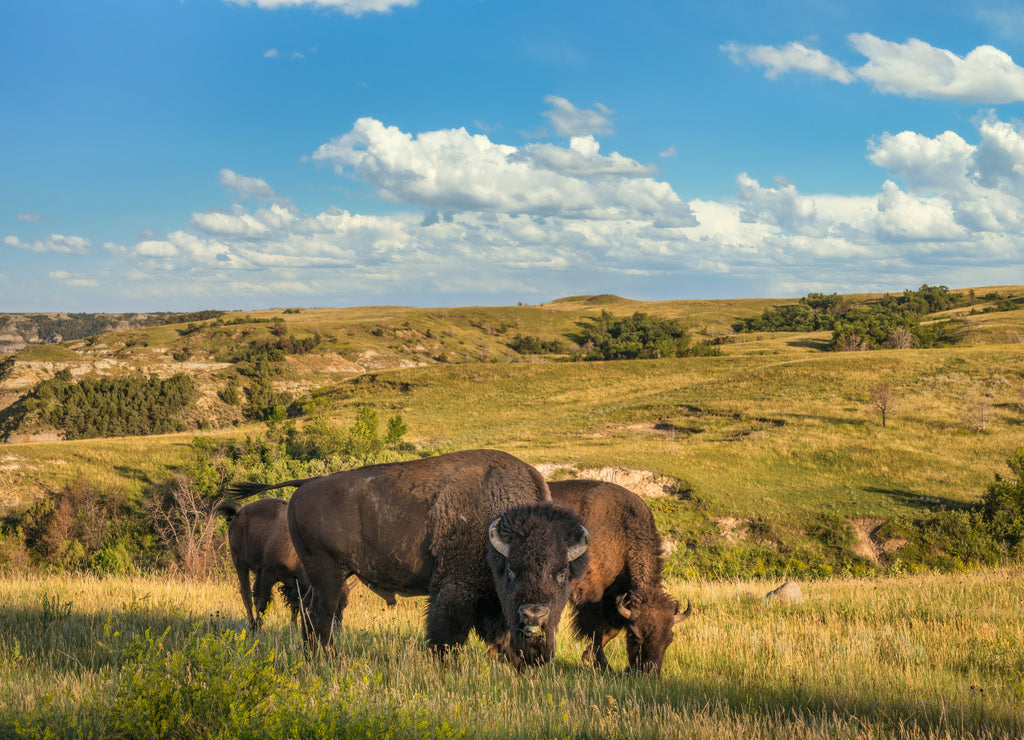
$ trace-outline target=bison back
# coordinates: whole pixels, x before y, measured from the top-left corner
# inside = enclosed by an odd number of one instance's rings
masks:
[[[483,584],[491,579],[486,564],[487,526],[498,514],[516,505],[551,499],[544,479],[535,469],[507,453],[491,450],[469,450],[410,461],[374,465],[338,473],[304,483],[292,497],[289,509],[289,525],[293,542],[304,563],[311,557],[340,570],[348,569],[373,587],[409,596],[429,593],[439,574],[456,571],[459,577]]]
[[[648,585],[660,584],[662,567],[661,540],[651,510],[638,495],[615,483],[593,480],[567,480],[549,483],[552,501],[575,511],[591,534],[590,563],[588,570],[576,587],[573,599],[576,603],[600,600],[606,589],[618,593]]]

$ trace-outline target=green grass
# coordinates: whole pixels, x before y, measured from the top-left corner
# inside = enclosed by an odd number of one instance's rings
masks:
[[[348,429],[361,405],[372,405],[383,419],[400,413],[410,429],[405,439],[426,451],[497,447],[535,464],[551,463],[579,470],[611,467],[649,471],[678,479],[690,498],[662,516],[661,522],[688,542],[705,541],[710,517],[762,518],[784,540],[795,542],[822,516],[892,518],[976,502],[1015,449],[1024,445],[1024,373],[1019,344],[1004,343],[1008,332],[1024,333],[1024,310],[969,316],[963,345],[939,349],[837,353],[821,352],[829,334],[734,334],[720,357],[608,362],[510,362],[505,343],[519,333],[555,339],[603,309],[627,315],[638,309],[700,327],[721,327],[786,300],[636,302],[613,296],[580,296],[537,306],[417,309],[404,307],[239,311],[223,318],[285,319],[289,331],[299,336],[319,331],[324,341],[314,354],[288,357],[288,373],[275,382],[279,390],[314,396],[334,422]],[[133,497],[168,479],[184,459],[193,433],[157,437],[6,445],[0,449],[0,513],[11,511],[80,477]],[[232,343],[248,342],[269,332],[270,323],[247,323],[206,328],[182,337],[175,327],[157,327],[26,350],[1,388],[11,400],[43,369],[23,361],[49,352],[107,372],[119,371],[112,361],[166,375],[184,368],[169,355],[186,344],[194,350],[187,369],[205,391],[196,411],[216,422],[239,418],[219,415],[215,392],[226,384],[225,367],[209,361]],[[869,403],[871,387],[890,381],[899,407],[884,429]],[[264,427],[252,425],[202,432],[215,436],[258,435]],[[126,337],[143,335],[148,346],[125,347]],[[976,289],[1020,296],[1024,288]],[[975,417],[979,402],[984,406],[984,430]]]
[[[473,637],[456,664],[440,668],[426,653],[422,636],[423,599],[403,599],[391,610],[366,590],[358,587],[337,638],[337,656],[327,661],[308,660],[282,606],[272,606],[264,633],[239,639],[244,623],[236,588],[230,581],[188,582],[157,578],[100,579],[69,576],[4,579],[0,589],[0,731],[19,723],[27,737],[49,726],[53,737],[74,737],[73,726],[103,735],[113,720],[107,707],[132,707],[139,719],[157,714],[172,726],[184,720],[184,706],[161,706],[153,699],[169,692],[186,695],[206,686],[204,701],[215,704],[230,695],[223,715],[192,716],[200,735],[245,736],[243,730],[303,722],[309,736],[339,719],[361,733],[388,727],[393,737],[856,738],[1002,738],[1024,734],[1024,629],[1019,608],[1024,596],[1024,573],[1019,566],[947,577],[922,576],[869,580],[828,580],[804,585],[804,604],[767,604],[763,595],[774,585],[759,581],[669,582],[671,593],[694,604],[695,616],[678,627],[660,680],[594,671],[580,664],[582,645],[562,629],[555,661],[526,679],[487,657],[485,647]],[[621,638],[609,644],[609,659],[619,668],[626,663]],[[239,711],[246,701],[260,702],[252,717]]]

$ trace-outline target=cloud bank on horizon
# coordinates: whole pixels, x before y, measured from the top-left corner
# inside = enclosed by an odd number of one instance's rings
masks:
[[[859,150],[829,153],[870,165],[875,186],[858,193],[837,182],[833,191],[806,192],[779,171],[766,183],[749,173],[761,162],[727,173],[731,195],[701,197],[700,183],[685,182],[674,163],[696,160],[702,143],[682,130],[675,141],[643,141],[645,117],[658,117],[658,106],[632,109],[629,95],[615,87],[599,102],[588,87],[569,96],[545,91],[524,123],[532,133],[509,133],[524,120],[521,111],[498,124],[412,128],[403,113],[351,115],[348,126],[301,150],[290,150],[292,138],[279,143],[297,174],[282,174],[283,184],[240,155],[238,165],[211,153],[208,176],[228,203],[177,214],[173,229],[145,228],[131,241],[107,236],[101,222],[88,232],[67,233],[44,198],[14,208],[17,226],[2,238],[4,310],[158,310],[393,303],[424,305],[537,303],[570,294],[614,292],[640,299],[801,295],[810,291],[900,290],[928,282],[957,286],[1024,283],[1024,124],[996,107],[1024,102],[1024,70],[994,44],[979,44],[962,56],[915,38],[894,42],[869,33],[849,32],[844,39],[866,61],[846,62],[804,40],[771,45],[716,41],[721,74],[754,77],[749,68],[764,68],[763,79],[742,81],[763,97],[787,98],[787,81],[799,76],[844,90],[866,84],[870,97],[976,106],[960,130],[870,130]],[[228,0],[247,13],[340,14],[351,24],[385,25],[404,12],[426,13],[438,4],[409,0]],[[308,198],[302,172],[334,173],[318,198]],[[281,61],[262,47],[251,54],[269,65]]]

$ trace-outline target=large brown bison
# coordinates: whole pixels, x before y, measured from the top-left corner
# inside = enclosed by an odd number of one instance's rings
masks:
[[[348,598],[343,585],[353,573],[379,594],[427,595],[426,636],[429,647],[442,658],[466,640],[471,629],[519,670],[551,659],[555,630],[573,578],[585,569],[588,533],[576,515],[551,505],[547,484],[537,470],[505,452],[473,449],[412,461],[374,465],[317,478],[268,486],[243,485],[235,491],[245,495],[288,485],[299,485],[288,505],[288,530],[313,590],[304,627],[307,641],[331,645],[333,624],[339,622]]]
[[[299,584],[305,582],[305,575],[288,533],[285,501],[273,497],[252,502],[239,508],[233,502],[225,501],[216,510],[225,516],[228,522],[228,541],[231,558],[238,576],[241,596],[251,630],[259,630],[262,626],[262,616],[272,598],[272,587],[278,583],[282,583],[282,592],[292,612],[293,623],[300,608]],[[250,579],[253,572],[255,576],[250,585]]]
[[[681,614],[678,602],[666,593],[662,584],[661,540],[651,511],[639,496],[616,484],[591,480],[567,480],[548,483],[553,501],[576,512],[590,532],[592,544],[587,572],[573,586],[570,599],[575,609],[573,625],[577,633],[591,642],[583,653],[583,661],[609,669],[603,646],[625,628],[629,670],[659,673],[676,624],[690,615],[690,606]]]

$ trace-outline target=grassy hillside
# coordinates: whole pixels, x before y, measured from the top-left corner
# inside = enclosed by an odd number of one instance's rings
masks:
[[[262,434],[265,425],[246,423],[238,410],[218,397],[243,364],[238,353],[255,343],[282,337],[319,338],[311,352],[288,355],[272,384],[343,427],[352,424],[359,407],[371,406],[384,418],[399,413],[410,428],[406,440],[421,449],[446,450],[486,447],[505,449],[559,476],[600,474],[632,485],[639,470],[671,478],[652,505],[668,538],[691,546],[753,536],[766,547],[854,548],[859,525],[976,502],[1016,448],[1024,446],[1024,344],[1024,310],[980,314],[984,304],[956,312],[957,345],[935,349],[827,353],[828,334],[731,334],[731,325],[787,301],[673,301],[646,303],[609,296],[582,296],[538,306],[443,309],[368,307],[356,309],[292,309],[226,314],[217,321],[150,327],[22,350],[0,388],[2,403],[10,404],[40,380],[66,368],[76,377],[137,372],[165,377],[183,371],[196,380],[202,396],[190,411],[203,434],[218,438]],[[186,458],[196,432],[140,438],[56,441],[52,430],[28,428],[45,440],[0,446],[0,507],[9,511],[81,477],[131,497],[170,477]],[[522,357],[507,346],[517,334],[559,340],[602,310],[627,317],[637,310],[686,322],[698,337],[724,337],[723,356],[610,362],[553,362],[550,357]],[[884,428],[871,403],[872,388],[889,382],[897,405]],[[812,537],[814,530],[835,525],[847,530],[837,542]],[[1020,299],[1024,288],[976,288]]]

